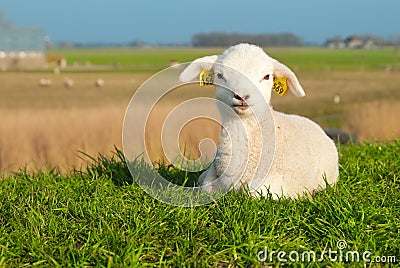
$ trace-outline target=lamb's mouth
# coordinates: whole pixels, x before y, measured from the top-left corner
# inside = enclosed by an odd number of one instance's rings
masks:
[[[245,104],[236,104],[232,105],[234,107],[232,108],[238,109],[244,111],[248,109],[249,107],[249,105]]]

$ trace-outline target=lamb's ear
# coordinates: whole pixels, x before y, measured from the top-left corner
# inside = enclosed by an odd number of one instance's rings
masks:
[[[182,82],[188,82],[192,80],[199,75],[202,70],[211,70],[218,56],[217,55],[213,55],[211,56],[206,56],[195,60],[188,65],[180,75],[179,80]]]
[[[273,70],[274,76],[281,77],[286,77],[287,79],[288,87],[295,96],[299,97],[303,97],[306,95],[296,76],[293,71],[283,64],[278,61],[274,60],[273,65]]]

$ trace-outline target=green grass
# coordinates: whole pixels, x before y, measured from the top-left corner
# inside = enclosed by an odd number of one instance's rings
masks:
[[[400,59],[399,51],[392,48],[366,50],[354,49],[337,49],[315,48],[305,48],[303,49],[283,49],[275,51],[273,49],[270,54],[281,61],[288,65],[301,70],[310,70],[314,71],[323,70],[383,70],[389,65],[399,67]]]
[[[274,201],[268,198],[255,199],[245,194],[230,193],[212,204],[192,208],[172,207],[151,198],[133,182],[119,151],[111,158],[100,156],[84,171],[73,171],[68,175],[62,175],[55,169],[50,171],[30,173],[23,170],[0,181],[0,267],[27,266],[97,266],[101,267],[122,266],[162,266],[179,267],[183,266],[246,267],[256,267],[264,265],[257,260],[258,252],[266,249],[275,251],[273,264],[279,264],[276,255],[278,251],[319,252],[330,249],[337,250],[336,244],[340,239],[347,242],[347,250],[362,252],[367,250],[372,252],[371,258],[377,256],[396,256],[398,262],[400,258],[400,141],[390,143],[343,146],[340,150],[340,180],[335,186],[322,191],[312,198],[295,201],[285,199]],[[358,267],[364,263],[331,262],[326,257],[321,263],[304,263],[305,266],[351,266]],[[175,177],[187,177],[184,172],[171,171],[166,168],[162,172],[174,172]],[[197,177],[190,175],[191,180]]]
[[[58,49],[50,50],[48,54],[55,54],[65,56],[69,64],[75,63],[84,64],[88,62],[95,65],[113,65],[117,67],[114,71],[157,71],[165,68],[170,60],[174,59],[180,62],[188,62],[203,56],[221,53],[223,48],[189,48],[88,48]],[[394,48],[387,48],[368,50],[340,49],[312,48],[266,48],[267,53],[288,65],[299,70],[315,71],[326,70],[384,70],[389,65],[400,70],[400,52]]]
[[[85,48],[63,49],[58,49],[50,50],[48,54],[62,55],[66,58],[69,65],[76,63],[83,65],[89,62],[94,65],[111,65],[116,67],[115,70],[145,72],[153,72],[161,70],[168,66],[169,61],[174,60],[181,62],[189,62],[196,58],[211,54],[220,53],[223,49],[215,49],[171,48],[123,48]]]

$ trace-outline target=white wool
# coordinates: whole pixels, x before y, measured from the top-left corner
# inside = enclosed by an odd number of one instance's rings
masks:
[[[327,184],[334,184],[338,178],[338,154],[334,143],[317,124],[307,118],[295,115],[289,115],[273,111],[270,102],[273,81],[273,77],[286,77],[289,88],[292,93],[299,97],[306,96],[294,73],[287,67],[269,56],[259,47],[247,44],[240,44],[229,48],[221,54],[198,59],[191,63],[180,75],[181,81],[187,82],[198,76],[201,71],[205,69],[209,70],[213,69],[216,76],[215,80],[217,104],[221,114],[223,128],[215,158],[211,166],[200,176],[199,181],[207,192],[212,192],[233,187],[237,190],[248,188],[253,195],[267,195],[271,193],[275,199],[283,195],[294,198],[324,188]]]
[[[98,77],[95,81],[95,83],[94,83],[96,87],[100,87],[104,86],[105,83],[103,79],[99,78]]]

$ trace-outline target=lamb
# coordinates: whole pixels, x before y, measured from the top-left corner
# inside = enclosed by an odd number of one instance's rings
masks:
[[[183,82],[190,82],[204,70],[210,71],[214,78],[216,100],[221,116],[222,129],[219,143],[214,160],[207,170],[202,173],[199,180],[202,189],[210,193],[225,192],[231,189],[239,191],[246,189],[254,196],[272,196],[275,200],[283,196],[295,199],[325,188],[327,184],[332,185],[337,181],[339,175],[337,150],[335,144],[325,133],[320,126],[305,117],[281,113],[273,110],[270,101],[275,79],[285,77],[290,91],[297,97],[304,97],[305,93],[296,76],[288,67],[266,54],[262,49],[257,46],[248,44],[239,44],[229,48],[219,55],[208,56],[197,59],[191,63],[184,69],[179,78]]]

